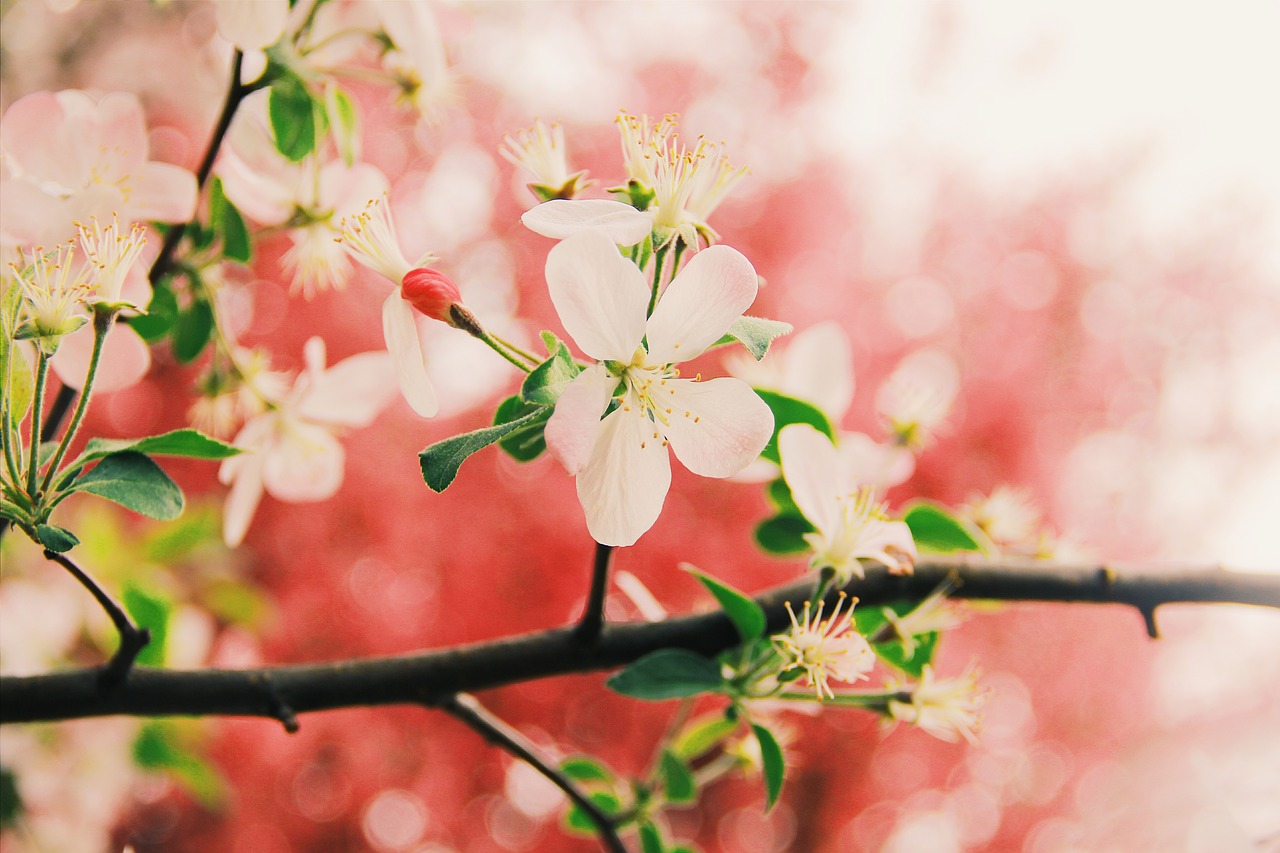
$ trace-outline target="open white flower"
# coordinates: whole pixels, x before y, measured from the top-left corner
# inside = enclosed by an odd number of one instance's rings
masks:
[[[889,520],[874,498],[874,490],[860,485],[849,469],[847,460],[839,454],[826,436],[808,424],[791,424],[782,429],[779,436],[779,449],[783,473],[794,500],[804,516],[817,530],[804,536],[814,551],[810,564],[815,568],[829,567],[835,571],[841,584],[864,573],[859,559],[868,558],[879,560],[896,573],[909,572],[917,552],[910,531],[905,522]]]
[[[320,501],[332,496],[342,483],[346,454],[334,434],[341,429],[368,426],[394,395],[387,355],[380,352],[360,353],[326,369],[324,341],[314,336],[304,346],[306,367],[287,395],[274,406],[246,423],[233,442],[248,452],[224,460],[219,471],[220,482],[231,485],[224,514],[223,535],[228,545],[238,545],[244,537],[264,491],[285,502]]]
[[[931,665],[926,664],[923,669],[921,679],[914,688],[908,688],[912,694],[910,702],[891,700],[888,704],[888,713],[891,719],[912,724],[943,740],[955,742],[962,737],[972,744],[976,743],[976,732],[979,727],[981,709],[987,698],[987,692],[978,686],[979,670],[972,664],[956,679],[938,680]]]
[[[843,592],[831,615],[823,621],[824,602],[820,601],[815,613],[807,600],[804,605],[802,617],[798,619],[789,602],[785,602],[792,626],[790,632],[773,636],[773,644],[784,659],[783,672],[801,668],[808,684],[814,688],[818,699],[834,696],[829,680],[850,683],[867,678],[875,663],[875,655],[865,637],[858,633],[853,625],[852,614],[856,599],[850,601],[842,616],[841,610],[847,598]]]
[[[537,118],[531,128],[503,136],[503,146],[498,153],[533,178],[528,188],[543,201],[558,199],[572,199],[582,190],[594,183],[585,179],[587,171],[570,172],[566,157],[564,133],[559,123],[547,124]]]
[[[747,259],[730,247],[716,247],[694,257],[669,285],[650,318],[645,318],[651,291],[642,272],[617,252],[615,244],[601,234],[585,233],[567,239],[550,251],[545,268],[552,300],[569,335],[597,364],[584,370],[563,393],[546,428],[547,445],[577,481],[577,489],[592,536],[603,545],[631,545],[657,520],[670,484],[669,443],[684,466],[700,476],[731,477],[758,456],[772,434],[773,413],[745,383],[728,377],[707,381],[680,378],[676,363],[696,357],[717,340],[754,300],[758,286],[756,273]]]

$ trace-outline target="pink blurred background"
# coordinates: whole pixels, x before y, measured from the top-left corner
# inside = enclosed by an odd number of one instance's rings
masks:
[[[753,312],[804,327],[833,317],[852,335],[858,390],[844,427],[876,433],[875,388],[906,355],[926,350],[955,364],[961,390],[946,429],[892,501],[918,496],[956,503],[1005,483],[1026,487],[1074,552],[1142,562],[1229,562],[1233,567],[1280,570],[1274,531],[1280,499],[1280,135],[1276,5],[1079,4],[1054,11],[1015,4],[765,3],[438,4],[458,97],[435,124],[413,123],[373,88],[362,89],[366,157],[388,172],[407,250],[433,250],[476,308],[519,315],[526,335],[559,327],[540,272],[549,243],[518,224],[532,198],[496,151],[502,137],[539,117],[563,121],[573,164],[609,186],[621,178],[615,112],[679,113],[685,133],[725,140],[732,160],[752,170],[712,222],[767,281]],[[708,851],[1247,851],[1280,844],[1280,617],[1243,608],[1171,608],[1159,615],[1165,639],[1148,642],[1138,614],[1117,608],[1027,605],[980,613],[945,638],[937,666],[947,675],[978,659],[992,693],[979,746],[951,745],[906,728],[886,735],[870,715],[829,711],[814,719],[791,717],[794,763],[781,804],[766,818],[758,779],[721,783],[693,810],[669,813],[674,833]],[[267,591],[271,613],[254,631],[222,630],[211,640],[213,661],[280,663],[409,651],[545,628],[575,617],[585,595],[592,549],[568,476],[548,457],[522,467],[491,450],[471,459],[450,491],[435,496],[422,484],[414,454],[431,441],[487,423],[491,405],[424,422],[400,403],[348,441],[347,481],[334,501],[307,506],[264,501],[242,551],[217,558]],[[178,786],[121,770],[105,774],[119,814],[112,851],[412,851],[416,853],[595,850],[559,832],[560,794],[444,715],[406,708],[310,714],[291,738],[264,721],[210,720],[200,731],[231,792],[220,810],[203,808]],[[206,3],[19,3],[5,4],[3,104],[42,87],[137,91],[149,111],[154,156],[193,166],[217,110],[228,58]],[[614,564],[638,576],[672,612],[710,606],[677,564],[687,561],[748,591],[796,578],[803,563],[761,556],[748,543],[767,508],[759,488],[677,473],[658,525]],[[480,698],[552,753],[594,753],[621,772],[642,772],[671,709],[610,695],[594,675],[493,690]],[[346,291],[301,301],[280,280],[281,239],[260,243],[249,342],[268,346],[292,367],[308,335],[325,336],[332,360],[381,346],[378,284],[362,271]],[[149,381],[97,403],[93,424],[104,434],[134,435],[181,425],[192,371],[159,354]],[[518,384],[514,369],[458,364],[453,381],[496,400]],[[221,500],[210,466],[178,468],[188,492]]]

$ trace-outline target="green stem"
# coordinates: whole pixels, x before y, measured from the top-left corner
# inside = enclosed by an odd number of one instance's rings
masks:
[[[12,422],[11,399],[9,376],[10,371],[6,370],[4,389],[3,404],[0,408],[0,417],[3,423],[0,438],[3,443],[3,451],[10,478],[14,486],[18,487],[22,480],[21,470],[18,460],[22,454],[21,437],[19,427]],[[39,416],[33,415],[33,419]]]
[[[514,355],[496,338],[483,330],[475,330],[479,333],[473,332],[473,336],[482,341],[506,360],[527,374],[532,371],[532,367]]]
[[[510,351],[529,361],[532,364],[536,365],[541,361],[537,356],[501,337],[496,335],[492,335],[493,339]]]
[[[651,316],[656,307],[661,283],[664,264],[667,249],[665,246],[654,251],[654,272],[651,295],[646,316]]]
[[[106,337],[111,328],[118,313],[118,309],[107,309],[98,304],[94,308],[93,322],[95,339],[90,361],[81,394],[71,421],[49,466],[44,482],[43,488],[48,489],[58,467],[70,446],[80,426],[87,409]]]
[[[27,492],[33,504],[37,503],[37,482],[39,465],[40,432],[44,393],[47,380],[49,359],[42,350],[37,347],[38,359],[37,373],[32,405],[29,465],[27,475]]]
[[[834,697],[820,698],[813,692],[786,691],[779,694],[775,698],[796,701],[817,702],[825,705],[868,709],[887,708],[889,701],[911,702],[912,691],[908,690],[877,690],[862,692],[847,692],[837,693]]]

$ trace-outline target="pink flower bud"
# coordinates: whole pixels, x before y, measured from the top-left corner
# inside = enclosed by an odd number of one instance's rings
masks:
[[[404,275],[401,285],[402,298],[420,313],[430,318],[444,322],[450,325],[457,325],[452,310],[455,305],[461,307],[461,296],[459,290],[448,277],[433,269],[421,267],[410,270]]]

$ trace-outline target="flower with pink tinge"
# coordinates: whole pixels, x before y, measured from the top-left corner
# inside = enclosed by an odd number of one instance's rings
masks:
[[[643,273],[617,251],[615,244],[599,233],[584,233],[562,241],[547,255],[546,274],[552,300],[568,334],[596,364],[583,370],[561,395],[545,430],[547,445],[575,479],[591,535],[603,545],[631,545],[652,526],[661,510],[671,479],[668,443],[682,464],[698,475],[720,478],[732,476],[758,456],[772,434],[773,416],[767,405],[743,382],[729,377],[707,380],[680,378],[676,363],[696,357],[717,340],[754,300],[759,280],[748,260],[730,247],[718,247],[696,255],[669,285],[651,316],[646,316],[651,291]]]
[[[242,51],[256,51],[269,47],[277,42],[283,34],[289,12],[289,0],[214,0],[215,20],[219,34]]]
[[[910,702],[889,700],[886,712],[891,720],[912,724],[943,740],[955,743],[962,737],[971,744],[976,744],[976,734],[980,724],[981,709],[987,698],[987,692],[978,686],[980,671],[971,663],[957,679],[938,680],[931,665],[925,664],[919,683],[913,687],[902,687],[904,691],[911,691]]]
[[[381,22],[383,31],[392,47],[382,56],[382,65],[399,88],[397,100],[413,109],[423,118],[434,120],[454,96],[454,77],[448,68],[444,43],[437,23],[427,2],[379,2],[371,5]]]
[[[791,622],[790,632],[773,636],[773,645],[783,659],[781,673],[800,668],[808,684],[813,687],[819,700],[835,695],[828,682],[833,679],[847,684],[866,679],[875,664],[875,655],[866,639],[854,627],[852,614],[856,599],[849,600],[849,608],[840,613],[848,596],[842,593],[830,617],[823,619],[824,601],[819,602],[816,611],[812,611],[811,602],[805,602],[801,618],[797,617],[789,601],[786,606]]]
[[[424,417],[433,417],[440,407],[427,372],[426,361],[413,307],[406,299],[402,287],[405,277],[415,269],[439,259],[429,252],[413,263],[406,260],[400,248],[386,199],[372,199],[359,214],[342,220],[342,245],[357,261],[391,281],[396,287],[383,303],[383,329],[388,351],[392,357],[402,394],[415,412]]]
[[[184,222],[194,215],[197,197],[196,177],[188,170],[170,164],[148,161],[147,131],[142,109],[136,95],[112,92],[97,100],[82,91],[67,90],[56,93],[38,91],[11,104],[0,125],[0,246],[52,244],[68,239],[74,232],[74,221],[87,221],[93,214],[105,219],[115,212],[125,224],[141,221]]]
[[[915,654],[917,637],[949,629],[961,624],[964,620],[956,605],[946,597],[954,585],[954,581],[949,580],[901,617],[890,607],[882,607],[882,613],[894,637],[901,642],[904,654],[909,658]]]
[[[304,345],[305,369],[297,378],[291,390],[271,408],[246,423],[233,442],[247,452],[224,460],[219,471],[220,482],[231,486],[224,513],[223,536],[229,546],[241,543],[264,491],[285,502],[313,502],[329,498],[339,489],[344,476],[345,452],[334,434],[342,429],[368,426],[395,394],[388,355],[380,352],[360,353],[326,369],[324,340],[314,336]]]
[[[586,170],[570,173],[566,158],[564,135],[559,123],[546,124],[538,118],[531,128],[503,136],[503,146],[498,152],[508,161],[527,172],[533,178],[528,188],[542,201],[557,199],[573,199],[578,193],[594,183],[586,179]]]
[[[853,576],[864,577],[860,559],[877,559],[895,573],[909,573],[916,555],[916,549],[909,527],[903,522],[888,519],[882,506],[875,501],[874,490],[858,483],[827,436],[808,424],[790,424],[779,432],[779,449],[784,477],[796,504],[805,518],[816,528],[804,536],[813,551],[810,563],[814,569],[829,568],[835,571],[839,583],[844,584]]]

